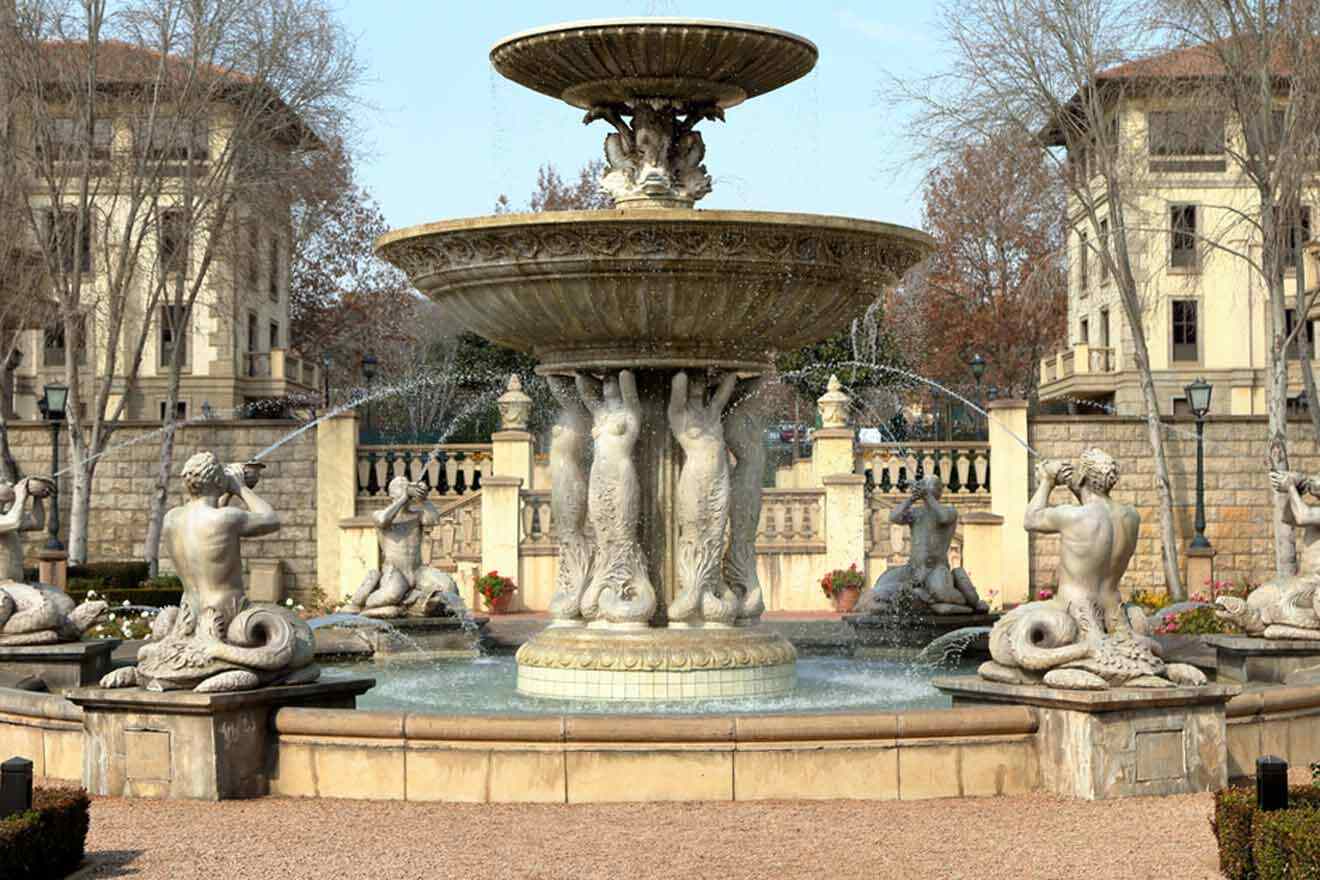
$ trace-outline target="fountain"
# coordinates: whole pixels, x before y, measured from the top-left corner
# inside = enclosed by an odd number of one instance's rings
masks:
[[[586,111],[585,123],[603,120],[616,129],[605,138],[606,170],[601,182],[616,200],[617,210],[510,214],[435,223],[389,233],[377,242],[378,251],[465,329],[535,355],[564,406],[551,454],[553,522],[562,546],[553,625],[518,650],[517,688],[522,694],[565,699],[664,701],[786,694],[795,686],[795,648],[758,622],[763,605],[748,547],[760,506],[760,480],[748,480],[754,453],[731,469],[728,450],[747,450],[746,436],[759,437],[751,395],[756,379],[772,370],[772,352],[812,343],[842,328],[928,253],[930,240],[921,232],[883,223],[814,215],[694,209],[711,188],[699,124],[808,74],[818,58],[815,45],[800,36],[753,25],[678,19],[637,19],[562,24],[517,34],[498,43],[489,54],[495,69],[509,79]]]

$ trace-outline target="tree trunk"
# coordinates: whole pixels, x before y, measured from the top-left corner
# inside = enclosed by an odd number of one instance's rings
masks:
[[[162,436],[160,462],[151,499],[150,512],[145,542],[144,553],[149,569],[149,575],[154,578],[159,574],[159,561],[161,537],[164,517],[168,500],[168,491],[173,462],[177,427],[176,412],[180,381],[178,367],[171,367],[170,382],[167,394],[164,431]],[[179,354],[176,347],[173,357],[177,358]]]
[[[73,494],[71,499],[67,545],[70,565],[84,565],[88,558],[88,525],[90,521],[92,488],[97,460],[89,460],[72,469],[73,479]],[[59,503],[57,498],[51,503]]]
[[[1159,504],[1158,510],[1162,556],[1166,585],[1169,595],[1176,601],[1185,601],[1188,595],[1181,575],[1178,538],[1173,516],[1173,498],[1165,445],[1164,428],[1160,414],[1158,398],[1149,366],[1149,357],[1144,333],[1133,332],[1135,362],[1138,368],[1145,407],[1148,438],[1155,462],[1155,471]]]
[[[12,484],[17,482],[20,478],[20,470],[12,454],[8,438],[7,421],[3,412],[0,412],[0,478]]]
[[[1287,444],[1287,363],[1285,335],[1282,330],[1286,325],[1282,279],[1276,276],[1269,281],[1269,298],[1271,317],[1274,332],[1270,349],[1269,378],[1267,401],[1268,433],[1271,448],[1286,456]],[[1271,493],[1274,508],[1273,525],[1276,573],[1281,576],[1296,575],[1297,567],[1296,550],[1293,529],[1284,522],[1283,515],[1288,502],[1287,496],[1281,493]],[[1272,262],[1267,258],[1266,267]]]
[[[1316,381],[1312,364],[1313,353],[1307,330],[1309,323],[1306,318],[1309,312],[1309,305],[1306,289],[1305,256],[1299,255],[1296,272],[1295,312],[1301,319],[1296,344],[1307,404],[1307,412],[1315,436],[1320,439],[1320,403],[1318,399]]]

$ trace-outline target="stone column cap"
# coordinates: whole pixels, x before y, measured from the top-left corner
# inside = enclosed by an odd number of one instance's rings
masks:
[[[533,436],[530,432],[519,429],[507,429],[493,432],[491,436],[493,442],[507,441],[530,441]]]
[[[990,525],[1002,525],[1005,521],[1003,516],[998,514],[986,511],[971,511],[960,515],[963,524]]]
[[[1026,400],[1014,398],[999,398],[985,404],[986,410],[1005,409],[1018,409],[1025,408],[1029,405]]]
[[[827,486],[836,485],[864,485],[866,481],[865,475],[843,473],[841,474],[834,474],[821,477],[821,483]]]
[[[1195,687],[1149,688],[1113,688],[1101,691],[1068,690],[1040,685],[1015,685],[988,681],[976,676],[937,677],[931,682],[937,689],[958,699],[989,703],[1006,703],[1092,713],[1221,704],[1242,693],[1243,687],[1235,685],[1211,684]]]
[[[489,487],[492,488],[521,487],[524,481],[521,477],[504,475],[492,475],[488,477],[483,476],[482,481],[483,488]]]
[[[854,433],[852,429],[845,427],[816,428],[812,434],[813,441],[823,439],[853,439]]]
[[[68,559],[68,554],[67,550],[56,550],[43,548],[37,551],[36,558],[42,561],[59,561]]]
[[[1205,558],[1213,558],[1217,551],[1212,547],[1189,547],[1185,548],[1184,552],[1188,557]]]

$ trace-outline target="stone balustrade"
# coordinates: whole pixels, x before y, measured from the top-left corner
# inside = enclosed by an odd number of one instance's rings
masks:
[[[762,496],[762,506],[756,541],[757,553],[825,553],[825,537],[824,509],[826,493],[822,490],[765,489]]]
[[[990,446],[988,442],[918,442],[902,443],[860,444],[857,455],[859,472],[866,474],[872,493],[900,496],[906,494],[914,479],[933,474],[942,477],[947,495],[990,495]]]
[[[448,444],[438,447],[422,444],[374,444],[359,446],[357,450],[357,495],[367,508],[387,503],[388,485],[395,477],[402,476],[412,481],[422,481],[432,488],[432,498],[452,498],[479,491],[483,470],[488,469],[491,456],[491,444]]]

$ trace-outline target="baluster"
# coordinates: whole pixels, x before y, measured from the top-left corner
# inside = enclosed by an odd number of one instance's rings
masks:
[[[371,451],[367,454],[368,468],[368,472],[367,493],[370,497],[374,497],[379,494],[381,489],[376,466],[378,457],[376,451]]]
[[[541,526],[543,538],[546,543],[553,543],[555,525],[553,517],[553,509],[548,499],[543,497],[538,507],[541,518]]]
[[[815,531],[813,521],[813,515],[816,502],[808,500],[801,504],[801,529],[799,535],[801,543],[810,543],[815,535]]]
[[[385,454],[386,470],[384,485],[387,491],[390,484],[394,479],[396,475],[395,464],[397,457],[395,450],[391,449]]]
[[[759,513],[757,530],[755,539],[757,543],[764,542],[767,538],[767,532],[770,517],[768,512],[771,508],[771,504],[767,503],[763,503]],[[770,499],[762,499],[767,502]]]
[[[978,486],[977,491],[982,494],[990,492],[989,479],[989,461],[987,452],[982,449],[977,451],[974,465],[977,479]]]
[[[413,454],[411,450],[404,450],[402,454],[403,464],[403,474],[410,484],[413,482],[412,470]]]
[[[772,542],[776,541],[779,535],[779,521],[782,504],[781,499],[777,497],[770,503],[763,506],[762,517],[765,524],[764,534],[767,541]]]
[[[972,490],[969,480],[971,472],[971,450],[963,450],[958,458],[957,465],[957,470],[959,481],[959,493],[970,493]]]
[[[356,494],[361,495],[364,493],[365,489],[362,476],[362,466],[365,459],[364,455],[359,452],[355,456],[355,488]]]
[[[887,452],[882,466],[881,477],[881,488],[883,492],[888,493],[895,491],[898,481],[898,473],[896,467],[896,462],[892,454]]]
[[[464,453],[460,452],[455,454],[455,474],[454,489],[455,493],[461,496],[467,491],[467,483],[464,466],[464,462],[466,458]]]
[[[419,479],[427,488],[428,494],[433,489],[433,485],[431,475],[431,469],[432,461],[429,456],[421,460],[421,473]]]
[[[936,460],[932,452],[928,450],[924,455],[922,459],[922,465],[921,470],[923,475],[936,474],[937,472]]]
[[[953,460],[954,451],[945,449],[940,452],[937,466],[940,476],[947,486],[956,482]]]
[[[473,493],[481,490],[481,481],[482,471],[475,466],[476,464],[475,459],[472,474],[472,479],[470,488]]]
[[[448,477],[448,454],[442,450],[436,454],[437,473],[436,490],[439,495],[444,496],[450,494],[450,483]]]
[[[535,502],[530,499],[525,499],[520,509],[521,543],[529,542],[533,539],[535,526],[537,525],[535,513]]]

